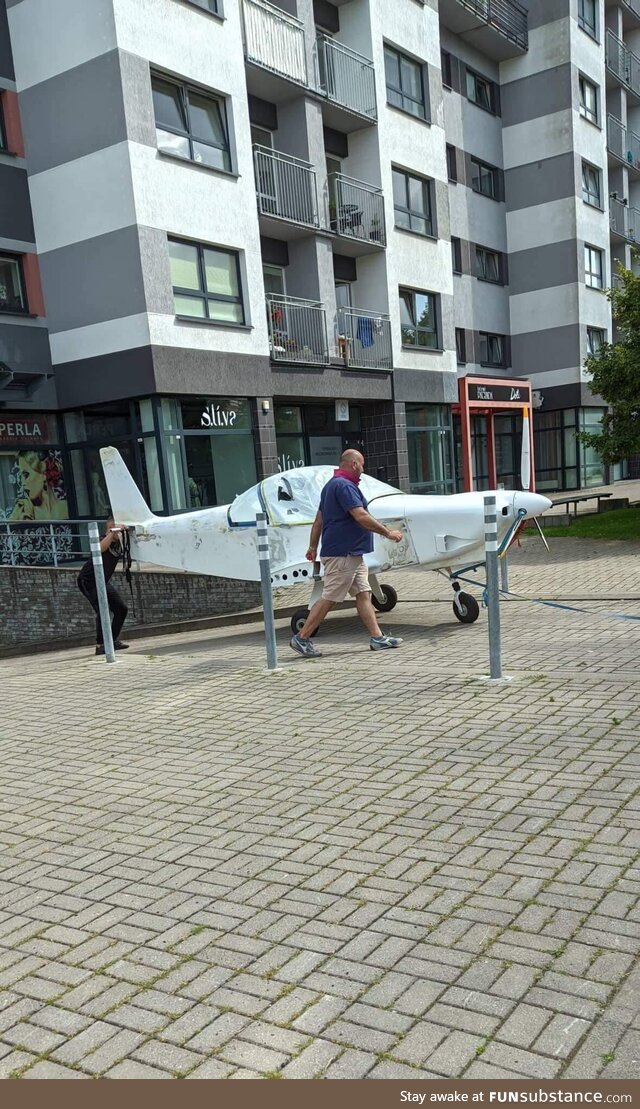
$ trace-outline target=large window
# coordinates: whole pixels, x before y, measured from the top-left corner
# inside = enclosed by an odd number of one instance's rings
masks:
[[[192,4],[214,14],[219,14],[220,10],[218,0],[187,0]]]
[[[590,287],[600,289],[604,287],[603,262],[603,252],[598,248],[585,244],[585,284]]]
[[[606,340],[606,333],[603,329],[587,326],[587,356],[596,355]]]
[[[461,239],[458,237],[451,236],[451,242],[452,264],[453,273],[458,275],[462,273]]]
[[[417,493],[447,494],[454,492],[454,465],[452,424],[450,409],[443,405],[427,405],[407,402],[406,409],[407,439],[408,446],[410,490]]]
[[[581,487],[599,486],[605,484],[607,478],[606,467],[594,448],[581,443],[581,452],[580,481]],[[580,432],[596,434],[602,430],[602,419],[607,409],[593,407],[595,408],[582,408],[578,410],[578,417]]]
[[[578,0],[578,24],[584,31],[592,37],[596,39],[597,33],[597,0]]]
[[[434,235],[432,212],[432,182],[428,180],[394,168],[392,172],[395,222],[396,226],[424,235]]]
[[[222,99],[182,84],[175,83],[157,76],[152,76],[152,87],[158,148],[162,151],[209,167],[230,171],[231,165],[226,109]]]
[[[24,284],[20,259],[15,256],[0,254],[0,312],[10,312],[14,313],[27,312],[28,308],[24,288]]]
[[[579,80],[580,115],[584,118],[597,125],[599,121],[598,89],[596,85],[581,74]]]
[[[471,158],[471,186],[474,191],[494,199],[498,199],[498,170],[494,167],[482,162],[475,158]]]
[[[446,148],[446,156],[448,180],[452,182],[457,182],[456,147],[447,143]]]
[[[402,342],[403,346],[424,348],[439,349],[439,342],[437,312],[437,294],[402,288],[400,288],[400,309]]]
[[[502,368],[506,366],[506,361],[505,338],[503,335],[479,332],[479,352],[481,365],[497,368]]]
[[[484,109],[495,114],[496,106],[496,102],[495,87],[494,83],[471,70],[467,69],[466,74],[466,91],[467,99]]]
[[[476,245],[476,275],[479,279],[491,282],[498,283],[502,283],[501,253]]]
[[[584,161],[582,163],[582,193],[585,203],[598,208],[602,208],[601,199],[601,177],[599,169]]]
[[[239,258],[238,253],[214,247],[169,239],[169,252],[176,315],[193,317],[231,324],[244,324],[245,318],[240,283]]]
[[[423,75],[423,68],[421,64],[390,47],[386,46],[384,51],[387,98],[388,103],[422,119],[427,119],[427,105]]]
[[[457,364],[462,365],[466,364],[466,339],[465,330],[462,328],[455,328],[456,354]]]

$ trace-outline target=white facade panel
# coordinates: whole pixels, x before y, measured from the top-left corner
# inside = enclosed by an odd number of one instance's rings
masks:
[[[111,0],[23,0],[7,10],[18,92],[42,82],[114,49],[116,45],[115,27]]]
[[[133,316],[107,321],[67,331],[50,334],[50,344],[53,364],[61,364],[149,345],[149,320],[147,314],[139,314]]]

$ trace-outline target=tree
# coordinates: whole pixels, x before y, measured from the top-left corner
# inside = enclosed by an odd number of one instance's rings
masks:
[[[591,375],[590,387],[593,393],[603,398],[609,407],[602,421],[601,431],[597,433],[582,433],[578,436],[582,442],[595,449],[605,463],[611,465],[640,453],[640,276],[618,264],[619,282],[606,293],[612,305],[613,317],[619,332],[619,340],[614,343],[603,343],[597,351],[586,359],[585,366]]]

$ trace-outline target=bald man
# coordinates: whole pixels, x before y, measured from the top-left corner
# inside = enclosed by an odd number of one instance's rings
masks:
[[[369,513],[367,503],[358,485],[365,466],[363,454],[351,448],[342,454],[338,468],[322,490],[320,506],[312,527],[307,559],[315,563],[320,539],[324,576],[322,597],[312,608],[302,630],[289,641],[292,649],[304,657],[321,657],[321,652],[316,649],[310,637],[333,607],[349,595],[355,597],[358,614],[369,635],[370,650],[397,648],[403,642],[400,638],[384,635],[379,627],[373,606],[364,555],[373,551],[373,534],[379,534],[394,542],[401,542],[402,533],[388,528]]]

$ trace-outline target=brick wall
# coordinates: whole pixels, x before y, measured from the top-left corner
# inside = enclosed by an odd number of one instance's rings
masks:
[[[52,640],[82,639],[95,635],[95,617],[90,606],[77,589],[76,581],[78,569],[63,569],[20,567],[0,567],[0,650],[26,644],[45,643]],[[130,610],[126,626],[168,623],[240,611],[260,604],[260,584],[185,573],[141,572],[132,574],[135,611],[133,616],[129,587],[123,575],[117,572],[112,581]]]
[[[409,475],[405,404],[396,402],[387,402],[362,406],[362,427],[367,473],[406,491],[409,489]]]

